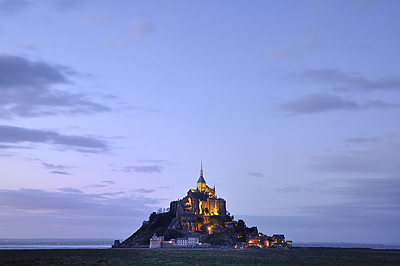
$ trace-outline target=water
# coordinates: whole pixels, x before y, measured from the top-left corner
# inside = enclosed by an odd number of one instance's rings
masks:
[[[0,250],[26,250],[49,249],[109,249],[115,240],[109,239],[0,239]]]
[[[0,250],[27,250],[50,249],[109,249],[114,242],[114,239],[95,238],[93,239],[54,239],[56,238],[49,239],[45,238],[35,239],[0,239]],[[372,244],[350,243],[332,243],[302,242],[294,242],[293,247],[330,247],[353,248],[361,248],[384,249],[400,249],[400,244],[397,243],[384,245],[380,244]]]
[[[379,244],[363,243],[338,243],[318,242],[301,242],[295,243],[294,241],[293,246],[296,247],[327,247],[348,248],[360,248],[381,249],[400,249],[400,244],[398,243]]]
[[[50,249],[108,249],[112,247],[109,245],[0,245],[0,250],[29,250]]]

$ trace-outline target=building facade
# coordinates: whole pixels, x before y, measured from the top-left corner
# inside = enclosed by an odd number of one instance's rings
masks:
[[[199,240],[199,235],[197,234],[193,234],[186,237],[174,239],[168,240],[170,241],[165,241],[163,236],[158,237],[155,233],[152,238],[150,240],[150,244],[149,248],[190,248],[201,247],[202,245]],[[203,246],[208,246],[203,244]]]
[[[180,224],[182,229],[187,232],[200,231],[203,223],[210,216],[220,215],[225,217],[226,213],[226,202],[223,198],[218,198],[215,191],[215,187],[212,188],[208,187],[204,178],[202,165],[201,163],[200,175],[196,185],[196,189],[191,189],[187,192],[187,196],[180,200],[171,202],[170,205],[170,210],[176,214],[176,217]]]

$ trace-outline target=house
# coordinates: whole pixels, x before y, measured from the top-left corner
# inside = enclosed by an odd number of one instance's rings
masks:
[[[198,247],[200,244],[199,239],[199,235],[195,234],[185,237],[174,239],[168,240],[170,241],[165,241],[163,236],[158,237],[155,233],[152,238],[150,240],[150,244],[149,248],[191,248]]]

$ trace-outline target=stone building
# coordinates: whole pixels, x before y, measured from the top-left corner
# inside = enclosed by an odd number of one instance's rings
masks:
[[[150,216],[148,221],[144,221],[141,227],[131,236],[121,243],[117,239],[112,248],[141,247],[149,244],[149,248],[208,248],[212,246],[244,248],[249,248],[292,247],[292,241],[285,241],[284,235],[277,235],[269,236],[259,233],[257,227],[247,227],[243,220],[236,221],[226,213],[226,200],[217,197],[216,191],[215,187],[211,188],[207,185],[203,175],[203,168],[201,162],[200,174],[195,189],[189,189],[186,196],[179,200],[171,202],[169,210],[165,212],[153,212]]]
[[[256,247],[260,248],[279,247],[292,247],[292,241],[285,241],[285,236],[283,235],[278,235],[276,234],[271,237],[260,233],[250,233],[252,234],[247,234],[247,241],[239,246],[241,248]]]
[[[163,236],[157,237],[158,236],[154,233],[153,237],[150,239],[150,243],[149,248],[194,248],[202,245],[199,243],[199,235],[195,233],[186,237],[179,238],[175,239],[172,239],[168,241],[165,241]]]
[[[164,243],[164,238],[163,236],[157,237],[156,233],[155,232],[153,236],[150,240],[150,244],[149,248],[161,248],[162,246],[163,241]]]
[[[200,231],[203,223],[211,216],[226,216],[226,202],[223,198],[218,198],[215,191],[215,187],[211,188],[207,186],[206,182],[203,176],[203,169],[201,163],[200,176],[198,179],[196,189],[191,189],[187,192],[187,196],[180,200],[171,202],[170,205],[170,211],[176,214],[176,217],[182,229],[187,232]]]

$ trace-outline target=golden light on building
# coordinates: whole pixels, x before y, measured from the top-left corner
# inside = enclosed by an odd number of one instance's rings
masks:
[[[212,189],[207,185],[203,175],[202,163],[201,162],[200,176],[198,179],[196,189],[191,189],[187,192],[187,196],[180,200],[174,201],[170,203],[170,210],[176,213],[177,218],[181,225],[184,231],[197,231],[201,230],[201,226],[205,224],[210,225],[209,217],[218,216],[226,216],[226,204],[225,200],[217,197],[215,190],[215,185]],[[212,230],[205,229],[212,235]]]

